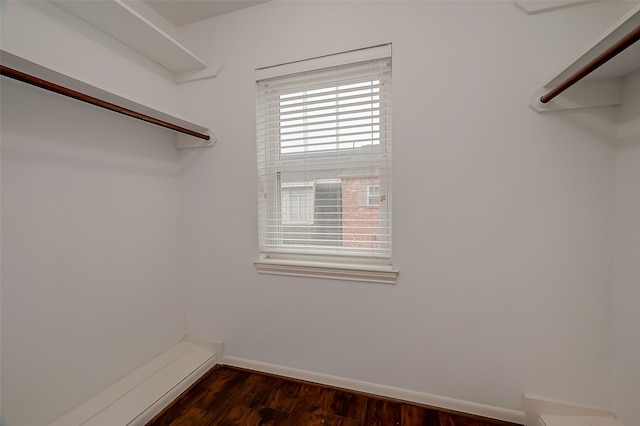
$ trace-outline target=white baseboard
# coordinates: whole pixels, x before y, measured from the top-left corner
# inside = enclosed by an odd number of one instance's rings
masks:
[[[160,355],[55,421],[49,426],[141,426],[149,421],[216,364],[216,354],[192,343],[183,341],[164,352]]]
[[[373,394],[406,401],[495,419],[524,424],[524,412],[486,405],[404,389],[346,378],[271,364],[230,356],[225,356],[222,364],[240,367],[301,380]]]
[[[535,426],[540,415],[569,416],[590,416],[611,417],[615,418],[615,413],[609,408],[593,406],[563,401],[536,396],[531,394],[525,393],[523,396],[525,411],[525,425],[531,426]]]

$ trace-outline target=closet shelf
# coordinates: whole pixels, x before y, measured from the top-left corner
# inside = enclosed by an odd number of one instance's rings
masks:
[[[205,147],[212,146],[215,142],[215,138],[210,133],[208,128],[157,108],[145,104],[132,98],[123,96],[115,92],[72,76],[68,73],[46,66],[4,50],[0,50],[0,62],[2,66],[26,74],[34,79],[41,79],[70,91],[78,92],[86,97],[94,98],[116,106],[123,110],[131,110],[134,114],[147,116],[153,120],[148,120],[132,115],[136,118],[176,130],[176,142],[177,149]],[[103,106],[62,92],[56,92],[99,106]],[[131,115],[116,109],[106,108],[127,115]],[[160,124],[154,121],[164,122],[170,126]],[[50,90],[46,87],[38,84],[34,85]],[[27,80],[17,78],[21,81],[28,82]]]
[[[553,100],[547,103],[541,103],[540,98],[551,90],[564,83],[600,57],[606,56],[606,52],[620,41],[640,28],[640,5],[637,5],[620,20],[600,37],[591,47],[552,78],[539,90],[535,93],[530,105],[539,112],[583,108],[620,105],[622,101],[622,86],[624,77],[640,70],[640,42],[635,42],[605,63],[582,78],[565,92]]]
[[[193,53],[168,34],[131,7],[122,0],[94,1],[60,0],[48,0],[53,4],[69,12],[116,39],[120,41],[174,73],[180,73],[208,69],[208,64]]]

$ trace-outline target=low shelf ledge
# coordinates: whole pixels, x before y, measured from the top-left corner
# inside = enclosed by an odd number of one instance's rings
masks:
[[[107,426],[118,425],[143,426],[219,362],[217,354],[189,341],[185,340],[172,347],[96,395],[84,402],[53,422],[48,426]]]

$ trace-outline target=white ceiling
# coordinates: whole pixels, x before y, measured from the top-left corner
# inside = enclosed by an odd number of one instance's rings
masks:
[[[257,5],[269,0],[249,1],[251,0],[146,0],[145,2],[168,21],[176,27],[192,23]]]

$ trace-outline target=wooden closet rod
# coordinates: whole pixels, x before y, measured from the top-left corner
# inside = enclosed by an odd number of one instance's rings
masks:
[[[552,90],[540,98],[540,103],[548,103],[560,94],[605,63],[636,42],[640,39],[640,25],[595,58]]]
[[[0,74],[20,81],[29,84],[75,99],[125,115],[150,123],[205,140],[210,140],[210,136],[140,113],[132,110],[91,96],[57,84],[39,78],[5,66],[0,65]]]

